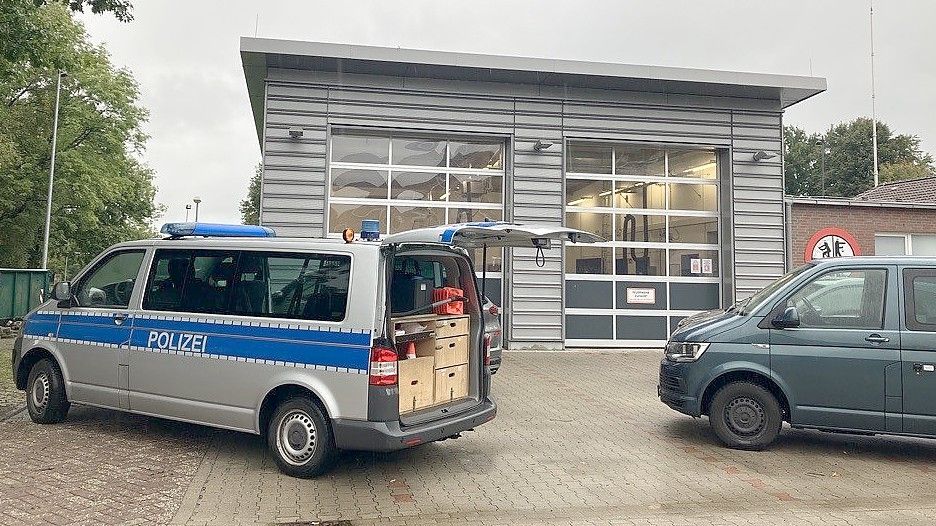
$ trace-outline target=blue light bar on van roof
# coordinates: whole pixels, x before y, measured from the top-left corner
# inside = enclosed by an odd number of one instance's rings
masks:
[[[161,233],[174,237],[192,236],[211,237],[276,237],[275,231],[269,228],[255,225],[225,224],[201,223],[165,223],[161,229]]]

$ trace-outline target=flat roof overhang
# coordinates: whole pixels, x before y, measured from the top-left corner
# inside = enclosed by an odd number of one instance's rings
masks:
[[[827,87],[826,78],[698,69],[475,54],[247,37],[241,37],[240,50],[249,95],[258,133],[258,138],[262,138],[264,84],[268,68],[277,68],[401,77],[505,83],[648,92],[653,93],[760,99],[778,101],[783,109],[825,91]]]

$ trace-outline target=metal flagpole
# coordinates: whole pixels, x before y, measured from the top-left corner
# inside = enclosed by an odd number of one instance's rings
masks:
[[[46,219],[44,233],[42,264],[42,269],[48,269],[48,254],[50,230],[52,201],[54,175],[57,143],[57,131],[59,112],[60,92],[61,80],[64,75],[64,71],[59,71],[57,77],[57,82],[53,126],[49,179],[47,197],[47,202]]]
[[[878,153],[878,145],[876,125],[875,96],[874,58],[875,56],[874,49],[873,0],[870,0],[870,22],[871,62],[871,88],[872,110],[872,128],[873,166],[874,186],[879,186]]]

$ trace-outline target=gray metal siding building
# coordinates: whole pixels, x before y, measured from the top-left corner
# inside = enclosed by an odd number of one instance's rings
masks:
[[[721,306],[747,296],[784,272],[786,256],[781,134],[783,109],[825,90],[825,79],[816,78],[478,55],[289,41],[246,37],[241,39],[241,56],[263,156],[261,222],[284,235],[306,237],[333,235],[345,226],[360,227],[359,218],[379,218],[387,231],[481,218],[566,225],[596,231],[609,240],[603,246],[555,248],[547,252],[545,266],[536,265],[533,251],[517,249],[488,258],[490,288],[506,309],[505,330],[509,348],[659,345],[679,320],[699,310]],[[759,151],[774,157],[754,160]]]

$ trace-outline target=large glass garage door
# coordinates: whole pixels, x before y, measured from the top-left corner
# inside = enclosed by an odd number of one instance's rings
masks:
[[[606,243],[581,247],[566,245],[564,258],[565,268],[566,344],[570,346],[636,346],[661,344],[681,319],[696,312],[718,307],[720,303],[720,274],[718,188],[716,156],[713,150],[686,148],[664,148],[602,142],[570,141],[567,149],[565,207],[565,225],[596,233],[607,239]]]
[[[379,219],[384,234],[452,223],[503,219],[504,157],[505,143],[503,139],[444,137],[429,135],[398,134],[356,130],[333,130],[330,146],[327,228],[330,236],[339,236],[345,227],[360,231],[362,219]],[[487,295],[499,305],[503,254],[502,250],[489,250],[486,264],[488,273]],[[481,271],[481,250],[475,254],[475,270]]]

